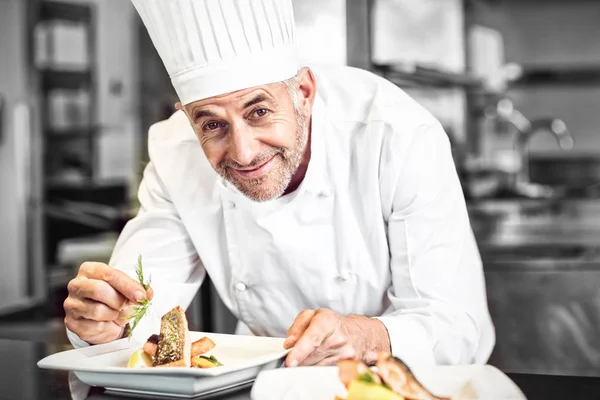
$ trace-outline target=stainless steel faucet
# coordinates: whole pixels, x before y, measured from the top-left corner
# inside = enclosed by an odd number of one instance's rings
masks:
[[[543,118],[533,120],[530,124],[530,129],[520,133],[516,143],[521,162],[521,167],[517,177],[518,182],[525,183],[530,183],[529,164],[529,142],[532,137],[539,132],[549,132],[555,137],[560,148],[565,151],[573,149],[574,145],[574,139],[563,120],[556,118]]]
[[[563,120],[556,118],[545,118],[535,119],[531,121],[527,118],[519,111],[515,109],[511,100],[503,97],[496,105],[494,112],[495,117],[507,122],[514,127],[517,132],[515,144],[520,163],[520,165],[513,182],[513,188],[517,194],[529,197],[537,197],[550,195],[550,188],[545,187],[531,183],[529,171],[529,143],[531,138],[536,134],[540,132],[548,132],[554,135],[560,148],[564,150],[571,150],[574,145],[574,139]]]

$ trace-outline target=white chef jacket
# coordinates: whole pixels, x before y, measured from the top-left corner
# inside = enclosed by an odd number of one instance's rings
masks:
[[[149,133],[149,158],[139,190],[140,213],[127,223],[116,244],[110,265],[134,276],[134,264],[141,253],[145,271],[152,276],[155,310],[152,330],[157,333],[159,316],[178,304],[187,308],[207,272],[226,307],[255,334],[283,338],[299,312],[305,309],[329,308],[341,314],[357,314],[379,318],[388,330],[393,354],[412,364],[486,363],[495,341],[494,329],[489,315],[481,260],[470,226],[465,202],[452,158],[448,137],[437,120],[399,88],[370,72],[343,66],[314,67],[317,91],[312,118],[311,157],[305,178],[296,192],[261,204],[244,197],[235,187],[218,176],[208,162],[184,112],[179,111],[167,120],[153,125]]]

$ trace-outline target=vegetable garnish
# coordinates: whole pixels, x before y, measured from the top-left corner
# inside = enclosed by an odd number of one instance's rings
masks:
[[[361,373],[357,378],[357,380],[367,383],[377,384],[371,373]]]
[[[217,366],[222,366],[223,364],[221,363],[212,355],[209,357],[201,355],[199,357],[207,360],[211,362]]]
[[[148,310],[151,305],[150,299],[145,299],[138,301],[139,305],[134,308],[134,311],[130,318],[130,322],[128,332],[128,337],[130,338],[134,329],[135,329]],[[135,270],[138,280],[143,287],[147,291],[150,285],[151,280],[150,277],[146,283],[143,273],[142,258],[139,254]]]

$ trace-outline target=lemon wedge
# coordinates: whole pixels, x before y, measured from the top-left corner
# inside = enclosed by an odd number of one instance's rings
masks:
[[[127,365],[128,368],[144,368],[153,366],[153,362],[151,356],[146,353],[140,348],[133,353],[130,358]]]
[[[354,380],[349,384],[347,400],[403,400],[405,398],[396,393],[379,384],[366,383],[358,380]]]

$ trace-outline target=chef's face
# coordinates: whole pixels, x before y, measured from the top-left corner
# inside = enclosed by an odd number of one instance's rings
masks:
[[[310,155],[308,150],[309,124],[315,92],[315,80],[309,69],[301,69],[296,78],[287,81],[238,91],[188,104],[184,108],[204,151],[207,158],[218,174],[233,184],[247,197],[255,201],[265,201],[277,198],[288,191],[295,190],[304,176]]]

